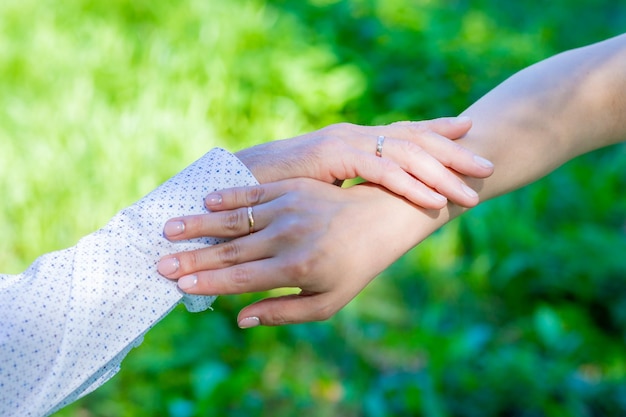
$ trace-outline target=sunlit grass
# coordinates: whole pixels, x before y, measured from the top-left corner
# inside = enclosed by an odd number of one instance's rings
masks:
[[[121,3],[115,7],[77,2],[59,8],[51,2],[4,2],[0,7],[3,36],[0,42],[0,185],[3,196],[0,232],[11,238],[0,243],[0,265],[3,271],[17,272],[43,252],[70,246],[81,236],[97,228],[121,208],[128,205],[216,145],[234,150],[255,143],[291,136],[313,129],[310,120],[336,120],[344,102],[361,91],[359,72],[352,67],[339,65],[323,47],[270,37],[273,28],[298,31],[295,22],[258,2],[241,2],[238,7],[223,2],[151,3]]]
[[[537,5],[497,2],[280,0],[96,1],[5,0],[0,7],[0,272],[15,273],[45,252],[69,246],[216,145],[233,150],[269,140],[292,136],[338,121],[373,124],[454,114],[514,71],[552,53],[616,33],[624,10],[616,2],[561,1]],[[626,361],[617,333],[624,327],[622,259],[625,201],[622,197],[624,147],[573,164],[538,186],[478,208],[428,239],[380,277],[330,323],[239,331],[235,322],[237,309],[261,297],[257,294],[218,298],[213,312],[193,316],[178,308],[147,335],[145,344],[131,353],[120,374],[94,394],[60,412],[59,416],[173,416],[270,415],[280,416],[497,415],[525,406],[518,392],[530,392],[548,415],[567,415],[563,407],[582,407],[588,399],[615,404],[613,387],[624,384]],[[581,28],[580,15],[590,17]]]

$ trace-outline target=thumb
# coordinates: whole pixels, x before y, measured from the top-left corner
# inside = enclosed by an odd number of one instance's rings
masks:
[[[255,327],[260,325],[267,326],[276,326],[288,324],[294,324],[315,321],[323,321],[328,319],[334,315],[341,307],[334,307],[330,302],[328,293],[320,294],[315,294],[301,293],[271,298],[267,298],[248,306],[241,310],[238,316],[238,324],[241,329]]]

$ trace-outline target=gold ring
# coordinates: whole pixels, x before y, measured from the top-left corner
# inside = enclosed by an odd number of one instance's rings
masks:
[[[253,208],[251,207],[247,207],[247,212],[249,228],[249,232],[251,235],[254,231],[254,229],[255,221],[253,215]]]
[[[383,145],[385,138],[385,136],[381,136],[383,135],[379,136],[378,136],[376,148],[376,156],[378,157],[382,157],[382,153]]]

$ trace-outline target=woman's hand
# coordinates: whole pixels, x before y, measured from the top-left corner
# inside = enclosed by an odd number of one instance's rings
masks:
[[[236,154],[252,172],[261,184],[291,178],[303,177],[317,179],[328,183],[361,177],[369,182],[380,185],[422,207],[429,209],[439,209],[445,206],[448,200],[468,208],[475,206],[479,200],[476,192],[466,185],[454,172],[476,178],[484,178],[493,174],[493,164],[451,140],[461,138],[471,128],[471,120],[465,117],[457,118],[444,118],[419,122],[399,122],[384,126],[366,127],[345,123],[333,125],[305,135],[285,140],[266,143],[241,151]],[[378,139],[384,137],[381,157],[376,156]]]
[[[165,256],[158,264],[159,272],[171,279],[178,279],[179,288],[190,294],[222,295],[256,292],[285,287],[295,287],[301,290],[298,294],[266,299],[244,308],[239,315],[238,321],[241,328],[257,325],[277,325],[327,319],[344,306],[376,276],[432,230],[422,230],[411,223],[418,216],[437,216],[439,212],[433,213],[419,209],[398,196],[374,185],[360,185],[345,189],[311,179],[293,179],[257,186],[225,190],[207,196],[206,203],[211,213],[172,219],[164,227],[165,236],[171,240],[182,240],[205,236],[235,238],[229,242],[193,251]],[[251,223],[247,207],[253,207]]]
[[[239,316],[239,326],[274,325],[327,319],[344,306],[376,276],[405,252],[423,239],[447,218],[448,210],[427,211],[446,207],[446,201],[434,188],[462,206],[474,206],[478,201],[477,194],[466,185],[461,174],[479,177],[489,176],[494,171],[491,164],[448,138],[461,138],[472,124],[468,118],[446,118],[423,122],[399,122],[388,126],[366,127],[347,124],[335,125],[297,138],[260,145],[236,154],[264,185],[219,191],[206,197],[205,203],[211,213],[172,219],[165,226],[165,236],[171,240],[183,240],[206,236],[232,238],[229,242],[198,250],[170,255],[161,259],[157,268],[162,275],[177,280],[181,289],[192,294],[221,295],[263,291],[283,287],[300,288],[297,294],[263,300],[243,309]],[[371,182],[345,189],[333,186],[334,181],[359,176]],[[385,136],[381,157],[376,155],[379,136]]]

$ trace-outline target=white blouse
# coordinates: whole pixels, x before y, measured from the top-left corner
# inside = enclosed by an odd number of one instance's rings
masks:
[[[0,275],[0,416],[44,416],[52,413],[99,387],[118,371],[122,360],[132,348],[140,344],[145,333],[182,301],[190,312],[203,311],[211,305],[216,297],[188,296],[178,290],[175,282],[164,278],[156,271],[156,262],[163,255],[219,243],[218,239],[200,239],[182,242],[170,242],[162,236],[163,225],[168,218],[206,212],[203,203],[204,195],[220,189],[255,184],[256,180],[238,159],[223,149],[214,149],[133,205],[121,211],[103,228],[83,238],[74,247],[42,256],[20,275]]]

